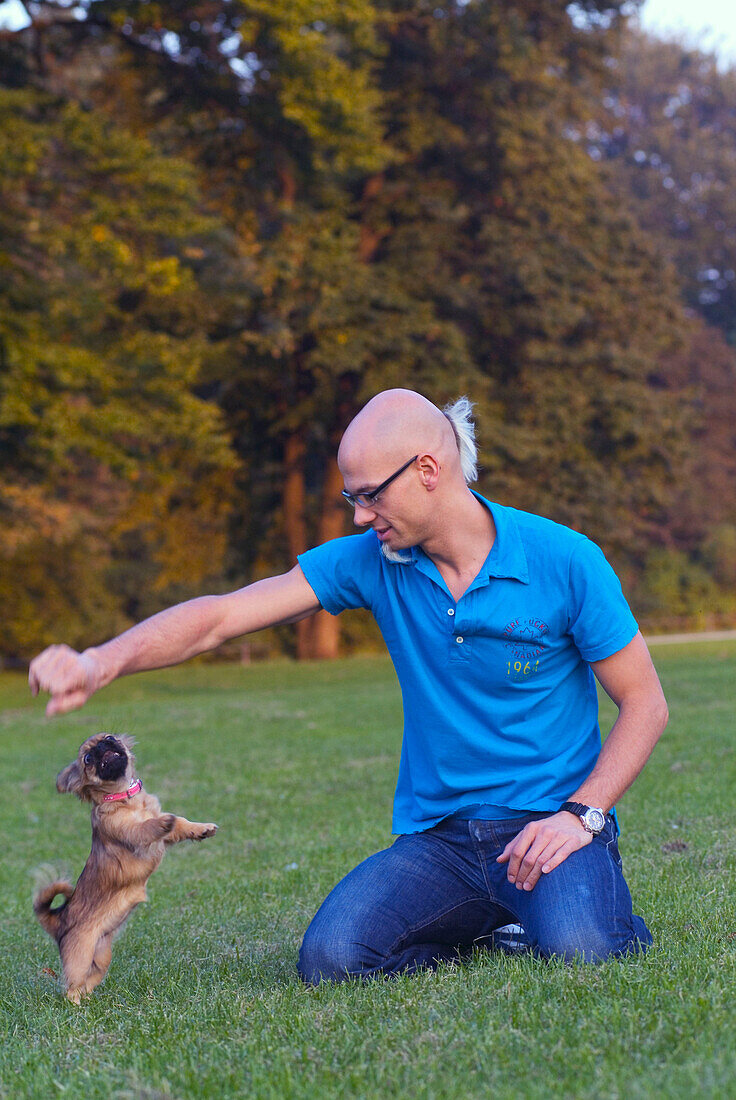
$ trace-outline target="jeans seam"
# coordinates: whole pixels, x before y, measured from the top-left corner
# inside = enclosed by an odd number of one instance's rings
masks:
[[[493,904],[501,905],[500,899],[496,898],[493,891],[487,870],[486,862],[483,858],[480,843],[476,837],[472,837],[476,856],[479,863],[488,894],[488,900]]]
[[[610,840],[606,841],[606,850],[612,861],[619,869],[622,869],[622,862],[619,854],[618,858],[614,857],[611,849],[617,842],[617,838],[614,832],[614,834]]]
[[[486,861],[483,857],[481,842],[477,837],[471,834],[475,854],[481,869],[488,894],[488,900],[493,904],[512,912],[509,906],[505,903],[501,897],[496,895],[495,893],[488,874]],[[516,916],[517,922],[520,918]],[[496,840],[497,845],[500,843]]]
[[[612,902],[613,900],[612,910],[615,914],[617,910],[617,885],[618,875],[623,874],[622,869],[622,864],[615,859],[611,850],[612,845],[616,844],[616,835],[615,830],[610,841],[606,841],[606,851],[609,861],[608,865],[612,880]]]

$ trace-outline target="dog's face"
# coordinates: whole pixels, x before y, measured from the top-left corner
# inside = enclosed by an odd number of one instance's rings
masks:
[[[86,740],[80,747],[77,759],[61,771],[56,779],[57,791],[64,793],[70,792],[77,794],[80,799],[90,800],[94,789],[106,788],[110,790],[120,787],[120,780],[125,779],[132,780],[135,761],[131,750],[133,741],[129,736],[99,733]]]

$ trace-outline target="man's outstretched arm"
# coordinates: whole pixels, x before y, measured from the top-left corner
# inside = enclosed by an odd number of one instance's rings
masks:
[[[271,626],[299,620],[318,611],[321,606],[298,564],[288,573],[258,581],[233,593],[200,597],[171,607],[145,620],[108,642],[80,653],[65,645],[50,646],[32,661],[29,670],[29,685],[34,696],[43,690],[51,696],[45,712],[50,716],[80,708],[92,694],[118,677],[136,672],[178,664],[193,656],[214,649],[224,641]]]

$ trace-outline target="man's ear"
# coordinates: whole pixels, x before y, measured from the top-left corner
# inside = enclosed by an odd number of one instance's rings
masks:
[[[82,781],[82,774],[77,760],[66,767],[57,775],[56,782],[57,790],[61,793],[77,793],[81,787]]]
[[[422,482],[424,486],[428,491],[433,491],[436,487],[438,482],[441,467],[437,459],[431,454],[426,453],[418,456],[417,461]]]

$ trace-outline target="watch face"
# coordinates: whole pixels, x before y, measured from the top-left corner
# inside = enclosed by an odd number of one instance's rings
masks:
[[[596,834],[601,832],[605,825],[605,816],[602,811],[596,808],[590,808],[584,816],[585,822],[590,830]]]

